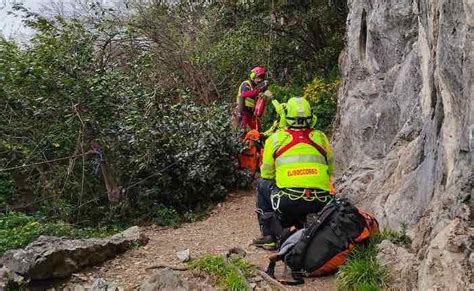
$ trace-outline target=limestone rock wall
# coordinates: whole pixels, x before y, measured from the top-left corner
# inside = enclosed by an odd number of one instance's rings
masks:
[[[472,252],[473,228],[472,214],[473,208],[472,196],[474,185],[474,92],[473,88],[474,54],[473,50],[474,0],[349,0],[349,13],[347,21],[347,46],[340,58],[343,83],[339,93],[339,108],[334,139],[338,187],[341,195],[347,196],[376,214],[383,226],[399,229],[401,224],[407,224],[414,239],[411,250],[418,260],[419,268],[415,281],[404,286],[416,286],[420,289],[467,290],[474,287],[471,281],[474,259]]]

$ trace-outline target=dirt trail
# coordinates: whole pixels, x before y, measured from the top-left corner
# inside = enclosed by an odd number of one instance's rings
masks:
[[[207,253],[222,254],[226,253],[230,248],[239,247],[247,252],[246,258],[251,262],[262,269],[266,267],[267,261],[266,257],[270,252],[250,246],[251,240],[259,234],[255,213],[255,191],[232,193],[227,200],[216,207],[207,219],[193,223],[185,224],[175,229],[165,229],[153,226],[143,229],[150,239],[146,246],[131,250],[102,265],[73,276],[73,278],[85,280],[92,280],[99,277],[130,290],[140,284],[152,272],[145,269],[153,265],[162,264],[180,266],[180,262],[176,255],[177,251],[190,249],[191,257],[196,258]],[[332,277],[308,279],[302,287],[290,289],[297,290],[334,290]],[[282,274],[277,272],[277,276]]]

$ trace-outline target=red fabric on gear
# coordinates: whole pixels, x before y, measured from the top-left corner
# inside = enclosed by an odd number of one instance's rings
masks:
[[[254,176],[257,170],[260,165],[260,154],[257,147],[256,140],[260,140],[260,133],[256,130],[250,130],[245,136],[244,140],[244,144],[246,144],[247,148],[244,152],[239,155],[239,163],[241,169],[249,169]]]
[[[317,277],[327,275],[333,273],[337,271],[338,267],[345,263],[346,259],[346,258],[355,246],[355,245],[351,243],[346,250],[343,251],[339,253],[325,263],[321,267],[309,274],[309,277]]]
[[[250,127],[250,130],[254,130],[252,129],[258,130],[257,125],[257,119],[253,114],[249,112],[244,110],[244,112],[242,112],[242,121],[241,126],[242,130],[247,131],[247,127]]]
[[[263,114],[265,110],[266,101],[264,97],[260,96],[256,98],[258,99],[257,100],[255,106],[254,115],[258,117],[261,117]]]
[[[257,96],[260,92],[261,91],[257,88],[254,89],[249,91],[244,91],[246,92],[242,91],[241,93],[241,97],[246,98],[252,98]]]

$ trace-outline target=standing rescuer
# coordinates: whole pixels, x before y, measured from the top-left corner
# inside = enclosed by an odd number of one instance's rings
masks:
[[[263,157],[263,163],[261,167],[261,178],[257,183],[257,213],[262,235],[253,241],[255,245],[270,249],[277,247],[277,243],[284,229],[303,224],[308,213],[317,213],[331,200],[333,191],[331,181],[331,177],[334,171],[333,156],[329,141],[325,134],[313,128],[316,123],[316,116],[312,112],[309,102],[303,98],[294,97],[289,100],[284,113],[286,127],[279,130],[270,136],[265,143]]]
[[[246,132],[253,129],[259,130],[258,128],[257,119],[254,113],[255,106],[256,100],[258,95],[266,91],[268,87],[268,81],[265,80],[266,71],[264,67],[256,67],[251,70],[249,77],[249,80],[242,82],[239,88],[237,99],[237,105],[236,112],[237,120],[241,127],[242,131]]]

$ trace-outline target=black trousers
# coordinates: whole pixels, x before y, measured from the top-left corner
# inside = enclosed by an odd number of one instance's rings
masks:
[[[272,231],[266,222],[261,220],[266,218],[264,217],[272,216],[277,218],[282,227],[286,228],[294,225],[301,226],[304,224],[307,214],[319,212],[330,200],[328,196],[324,203],[318,200],[308,201],[302,199],[292,200],[286,196],[280,196],[279,201],[275,196],[272,200],[272,194],[278,193],[281,190],[270,180],[260,179],[257,183],[257,196],[256,201],[257,211],[263,235],[273,234]],[[328,193],[325,195],[321,195],[321,198],[331,195]]]

